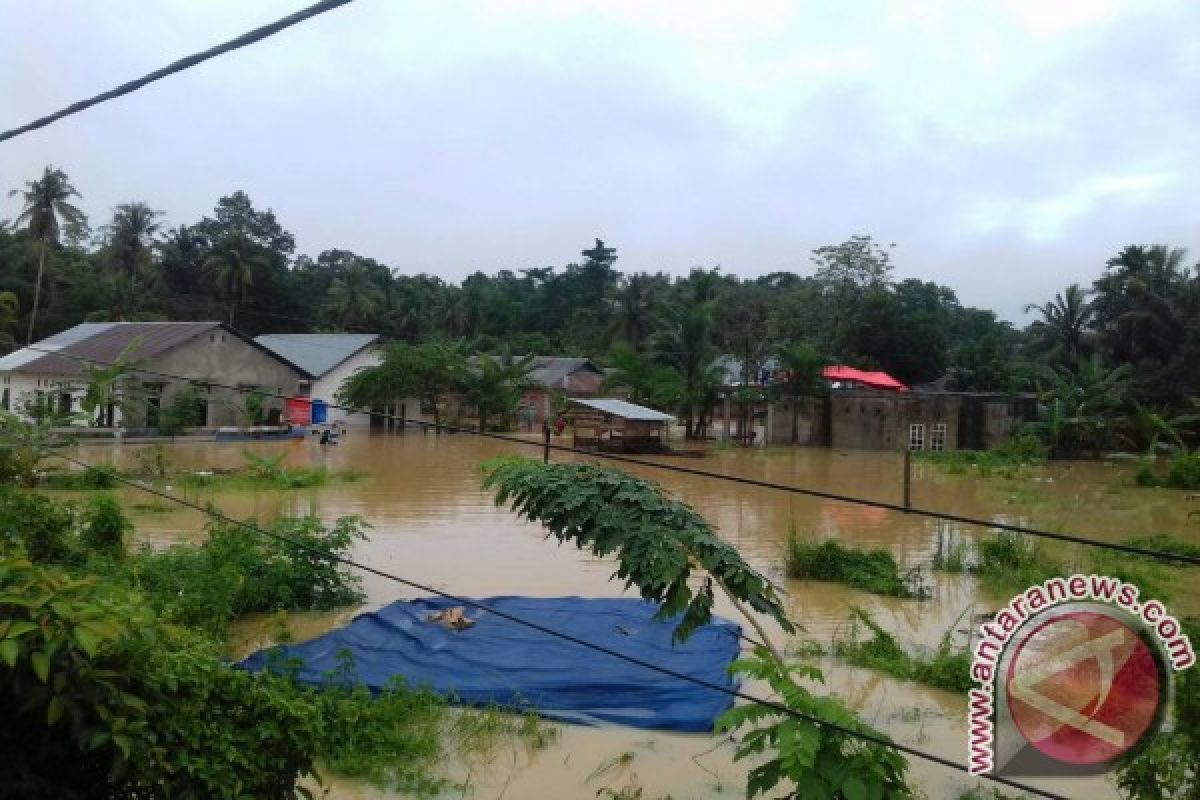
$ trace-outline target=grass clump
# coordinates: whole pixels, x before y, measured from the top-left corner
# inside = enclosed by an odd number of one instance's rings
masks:
[[[967,570],[969,549],[968,543],[962,540],[957,540],[944,549],[936,552],[933,559],[932,566],[933,570],[949,573],[962,573]]]
[[[836,540],[829,540],[819,543],[802,539],[793,528],[789,533],[784,546],[784,560],[785,572],[789,578],[837,582],[882,595],[898,597],[913,597],[917,595],[900,574],[894,557],[885,550],[864,550],[840,545]]]
[[[993,449],[977,451],[971,450],[914,451],[914,455],[920,460],[940,466],[952,474],[965,474],[973,470],[982,477],[990,477],[995,474],[1004,477],[1015,477],[1023,467],[1045,463],[1049,453],[1037,437],[1026,434],[1010,438]]]
[[[937,649],[929,654],[913,654],[904,650],[892,635],[883,629],[866,610],[856,606],[851,606],[851,629],[849,638],[835,641],[832,654],[855,666],[879,670],[898,678],[956,692],[966,692],[973,686],[970,676],[971,658],[967,649],[955,649],[951,643],[952,626],[942,638]],[[869,638],[859,639],[860,626],[870,633]]]
[[[1133,537],[1122,541],[1127,545],[1190,557],[1200,557],[1200,544],[1192,544],[1172,535],[1160,533],[1142,537]]]
[[[71,470],[58,470],[48,471],[40,476],[37,482],[38,487],[50,489],[86,491],[93,490],[107,490],[116,488],[119,482],[120,473],[110,468],[104,467],[96,467],[87,469]]]
[[[997,594],[1011,594],[1040,583],[1050,578],[1067,574],[1063,563],[1056,559],[1041,541],[1032,541],[1017,533],[1004,532],[983,538],[977,543],[978,561],[975,569],[985,587]]]
[[[1142,487],[1160,487],[1182,489],[1200,489],[1200,453],[1178,454],[1167,461],[1165,470],[1156,468],[1149,464],[1144,464],[1135,475],[1135,485]]]

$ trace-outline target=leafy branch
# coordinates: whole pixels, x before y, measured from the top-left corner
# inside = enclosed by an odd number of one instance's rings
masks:
[[[615,576],[624,580],[627,588],[636,587],[643,598],[660,604],[659,620],[682,615],[673,635],[680,642],[710,620],[714,599],[713,583],[723,589],[765,640],[765,632],[744,606],[773,618],[787,633],[795,631],[771,582],[746,564],[734,547],[721,540],[708,522],[689,506],[666,496],[658,485],[613,469],[581,464],[544,464],[524,458],[500,457],[484,463],[484,487],[495,490],[496,505],[509,504],[518,515],[542,523],[560,543],[570,542],[601,557],[615,554],[618,564]],[[691,580],[697,572],[703,579],[696,588]]]

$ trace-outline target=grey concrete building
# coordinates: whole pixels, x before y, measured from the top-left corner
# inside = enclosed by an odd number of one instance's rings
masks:
[[[204,423],[208,428],[246,424],[246,400],[250,390],[259,389],[268,395],[296,395],[302,381],[311,381],[314,376],[222,323],[214,322],[120,322],[112,323],[85,323],[0,358],[0,381],[4,406],[19,413],[32,400],[52,403],[59,413],[78,412],[88,383],[88,364],[99,366],[122,359],[133,368],[126,371],[118,393],[124,397],[93,420],[79,420],[80,424],[97,424],[129,428],[155,428],[159,410],[172,402],[178,393],[198,383],[204,407]],[[278,420],[284,403],[281,398],[262,397],[263,422]]]

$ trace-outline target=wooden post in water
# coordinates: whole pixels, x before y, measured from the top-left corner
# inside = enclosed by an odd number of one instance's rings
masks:
[[[903,452],[903,504],[906,510],[911,508],[911,462],[912,456],[910,448],[905,448]]]
[[[548,423],[544,421],[543,428],[543,463],[548,465],[550,452],[550,441],[551,431]]]

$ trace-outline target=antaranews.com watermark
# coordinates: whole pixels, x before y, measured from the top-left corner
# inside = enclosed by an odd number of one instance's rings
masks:
[[[1195,664],[1195,653],[1178,620],[1157,600],[1140,601],[1140,588],[1116,578],[1096,574],[1051,579],[1023,591],[980,628],[970,674],[978,686],[969,692],[968,764],[971,774],[993,773],[1001,765],[1033,775],[1040,760],[1042,773],[1089,774],[1078,770],[1102,771],[1112,762],[1150,740],[1162,724],[1172,675]],[[998,726],[1004,730],[1006,764],[997,764]]]

